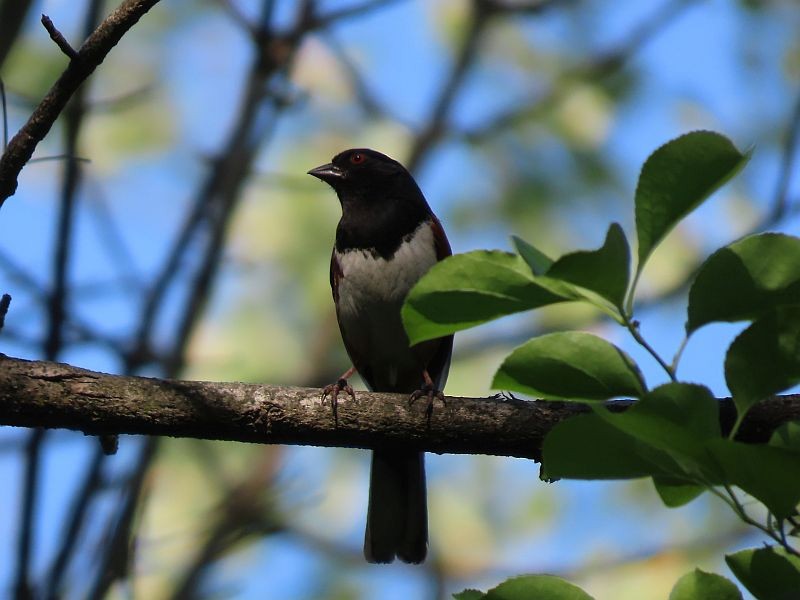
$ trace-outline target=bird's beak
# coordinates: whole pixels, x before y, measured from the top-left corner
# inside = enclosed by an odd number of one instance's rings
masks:
[[[319,166],[308,171],[307,174],[311,175],[331,185],[344,178],[344,172],[332,163],[329,163],[324,165]]]

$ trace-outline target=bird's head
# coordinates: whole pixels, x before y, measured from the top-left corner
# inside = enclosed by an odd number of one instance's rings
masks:
[[[364,148],[344,150],[336,155],[330,163],[312,169],[307,173],[329,184],[336,192],[342,202],[364,198],[385,197],[394,193],[406,193],[412,189],[419,193],[416,184],[408,171],[397,161],[377,151]]]

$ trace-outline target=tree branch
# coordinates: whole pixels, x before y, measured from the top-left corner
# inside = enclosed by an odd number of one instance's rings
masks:
[[[0,356],[0,424],[29,427],[68,428],[90,434],[138,434],[280,444],[370,448],[399,446],[437,453],[485,454],[540,459],[543,436],[561,420],[587,412],[586,406],[559,402],[540,402],[501,398],[449,398],[446,406],[436,408],[428,424],[423,405],[409,406],[405,394],[358,392],[355,402],[341,398],[336,423],[328,406],[321,403],[319,389],[236,383],[167,380],[103,374],[59,363],[15,359]],[[758,404],[748,415],[738,437],[741,441],[764,442],[778,425],[789,420],[800,420],[800,395],[786,395]],[[720,400],[722,429],[729,431],[736,412],[730,399]],[[629,401],[612,402],[613,410],[623,410],[633,403]]]
[[[139,19],[156,4],[159,0],[126,0],[109,15],[86,40],[69,63],[67,67],[36,108],[26,123],[10,141],[6,150],[0,158],[0,205],[16,191],[18,176],[23,167],[30,159],[38,143],[45,137],[70,98],[82,83],[102,62],[110,51]]]

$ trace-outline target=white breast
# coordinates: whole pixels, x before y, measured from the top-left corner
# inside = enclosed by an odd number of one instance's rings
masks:
[[[357,304],[368,303],[402,303],[411,287],[437,262],[432,229],[426,221],[418,227],[410,237],[401,244],[390,260],[386,260],[365,250],[349,250],[339,255],[338,260],[343,276],[339,283],[340,303],[343,298]],[[340,310],[346,307],[340,306]]]
[[[338,316],[341,330],[347,346],[357,352],[363,362],[369,363],[376,387],[387,390],[392,389],[400,381],[412,377],[413,385],[418,385],[414,379],[421,376],[423,358],[410,349],[400,316],[401,306],[411,288],[437,261],[432,228],[426,221],[404,242],[389,260],[363,250],[349,250],[337,255],[342,274],[338,286]]]

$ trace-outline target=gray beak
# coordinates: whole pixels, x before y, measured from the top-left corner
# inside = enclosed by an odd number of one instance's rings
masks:
[[[319,166],[308,171],[307,174],[311,175],[331,185],[343,179],[344,175],[343,171],[332,163],[330,163]]]

